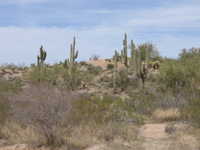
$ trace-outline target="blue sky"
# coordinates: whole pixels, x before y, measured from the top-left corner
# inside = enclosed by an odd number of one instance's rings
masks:
[[[27,64],[36,62],[36,56],[39,50],[40,45],[44,45],[44,47],[48,53],[47,61],[51,63],[64,60],[68,56],[69,50],[69,45],[73,36],[76,36],[78,41],[78,48],[80,52],[80,60],[84,60],[95,54],[105,57],[110,57],[115,49],[121,49],[122,43],[123,33],[128,32],[129,40],[133,39],[138,44],[144,42],[151,42],[156,45],[162,56],[177,57],[182,48],[200,47],[200,0],[0,0],[0,63],[6,63]]]

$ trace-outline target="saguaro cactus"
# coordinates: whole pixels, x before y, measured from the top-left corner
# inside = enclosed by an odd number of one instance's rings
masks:
[[[136,60],[137,56],[136,57],[137,54],[135,53],[137,53],[135,44],[134,43],[132,39],[131,41],[131,46],[130,44],[131,54],[130,61],[131,69],[134,70],[134,69],[137,70],[136,68],[137,66]]]
[[[121,59],[122,63],[126,66],[127,69],[128,67],[128,44],[127,35],[125,32],[123,43],[123,48],[121,52]]]
[[[68,59],[66,61],[65,59],[64,66],[67,70],[69,80],[68,81],[70,86],[72,90],[74,90],[76,82],[76,60],[78,57],[78,50],[76,50],[76,39],[74,36],[73,41],[73,42],[70,46],[70,55]]]
[[[148,66],[149,56],[149,50],[145,44],[142,44],[142,46],[141,44],[136,52],[137,60],[136,58],[137,68],[137,73],[138,77],[142,80],[143,87],[143,89],[145,85],[145,81],[147,77],[148,71],[147,64]]]
[[[113,58],[114,64],[113,78],[113,85],[114,93],[116,91],[117,81],[118,65],[119,58],[119,54],[115,49],[115,54]]]
[[[40,51],[40,53],[37,57],[37,63],[38,67],[42,67],[44,64],[45,59],[46,61],[47,54],[43,47],[44,46],[41,46]]]
[[[38,75],[38,79],[37,79],[39,83],[42,79],[42,72],[46,70],[42,69],[44,68],[44,63],[46,59],[47,55],[47,53],[44,49],[42,45],[40,48],[40,52],[38,56],[37,57],[37,63]]]

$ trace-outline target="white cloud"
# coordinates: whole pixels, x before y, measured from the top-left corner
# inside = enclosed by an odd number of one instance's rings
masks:
[[[150,9],[137,12],[129,19],[128,24],[129,26],[140,27],[157,27],[162,28],[160,27],[169,28],[184,28],[189,27],[191,28],[200,26],[200,11],[199,6],[194,5],[190,5],[186,6],[187,5],[181,5],[183,6],[179,6],[171,8],[164,8]]]
[[[57,62],[66,58],[69,52],[69,45],[74,35],[78,36],[78,48],[80,51],[80,56],[82,60],[88,58],[93,54],[97,54],[104,57],[112,56],[114,49],[121,49],[122,43],[123,33],[127,32],[130,37],[129,39],[133,39],[138,43],[149,41],[157,45],[161,54],[165,56],[176,57],[181,48],[189,48],[194,46],[198,47],[200,44],[200,35],[194,35],[189,31],[200,31],[200,10],[197,5],[191,4],[189,5],[182,5],[170,8],[166,7],[154,9],[141,10],[130,10],[124,11],[117,10],[113,11],[109,10],[88,10],[89,13],[104,14],[112,15],[109,20],[98,20],[98,18],[90,18],[98,21],[99,26],[94,26],[90,28],[85,25],[80,23],[81,29],[77,28],[46,28],[36,27],[32,28],[18,27],[0,27],[0,51],[1,55],[0,59],[0,63],[12,62],[17,63],[34,63],[36,60],[36,55],[41,44],[43,44],[48,53],[47,62]],[[28,3],[28,0],[7,0],[10,2]],[[43,2],[46,0],[29,0],[29,2]],[[182,34],[176,33],[181,30]],[[189,33],[185,34],[186,29]],[[81,21],[81,16],[79,16]]]

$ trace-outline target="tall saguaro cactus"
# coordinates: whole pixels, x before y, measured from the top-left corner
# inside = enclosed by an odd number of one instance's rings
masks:
[[[118,68],[119,54],[115,49],[115,54],[113,58],[114,63],[114,67],[113,78],[113,85],[114,93],[116,91],[117,83],[117,78]]]
[[[145,85],[145,81],[147,77],[148,71],[147,64],[148,66],[149,56],[149,50],[147,45],[143,44],[139,46],[137,51],[136,52],[137,60],[136,58],[137,68],[137,73],[138,77],[142,80],[143,87],[143,89]]]
[[[44,68],[44,63],[46,59],[47,55],[47,53],[44,49],[42,45],[40,48],[40,52],[38,56],[37,57],[37,63],[38,75],[38,79],[36,79],[40,82],[42,79],[42,72],[45,71]]]
[[[68,76],[69,80],[68,78],[69,85],[72,90],[74,90],[76,82],[76,75],[77,77],[76,70],[76,60],[78,57],[78,50],[76,50],[76,39],[74,36],[73,41],[73,42],[70,46],[70,55],[68,59],[66,61],[65,59],[64,66],[67,70]]]
[[[37,57],[37,63],[38,67],[40,67],[41,68],[44,64],[45,59],[46,61],[47,54],[43,47],[44,46],[41,46],[40,51],[40,53]]]
[[[132,71],[135,69],[136,70],[138,69],[136,68],[137,66],[136,57],[137,59],[137,54],[136,47],[132,39],[131,41],[131,45],[130,46],[131,52],[130,63]]]
[[[123,43],[123,48],[121,52],[121,58],[122,62],[126,67],[127,69],[128,67],[128,44],[127,35],[125,32]]]
[[[74,36],[73,41],[73,42],[70,46],[70,58],[69,58],[67,63],[69,67],[70,67],[74,66],[75,62],[78,57],[78,51],[76,49],[76,39]]]

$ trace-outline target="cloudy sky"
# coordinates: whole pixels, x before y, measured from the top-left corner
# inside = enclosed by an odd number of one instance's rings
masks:
[[[161,55],[176,58],[182,48],[200,47],[200,0],[0,0],[0,63],[9,63],[24,64],[34,63],[40,46],[43,45],[48,53],[47,61],[51,63],[63,60],[68,56],[69,50],[69,45],[73,36],[76,36],[78,41],[78,48],[80,52],[80,60],[84,60],[94,54],[100,55],[102,57],[110,57],[115,49],[121,49],[122,43],[123,33],[127,32],[129,39],[133,39],[138,44],[144,42],[151,42],[155,44],[159,50]]]

